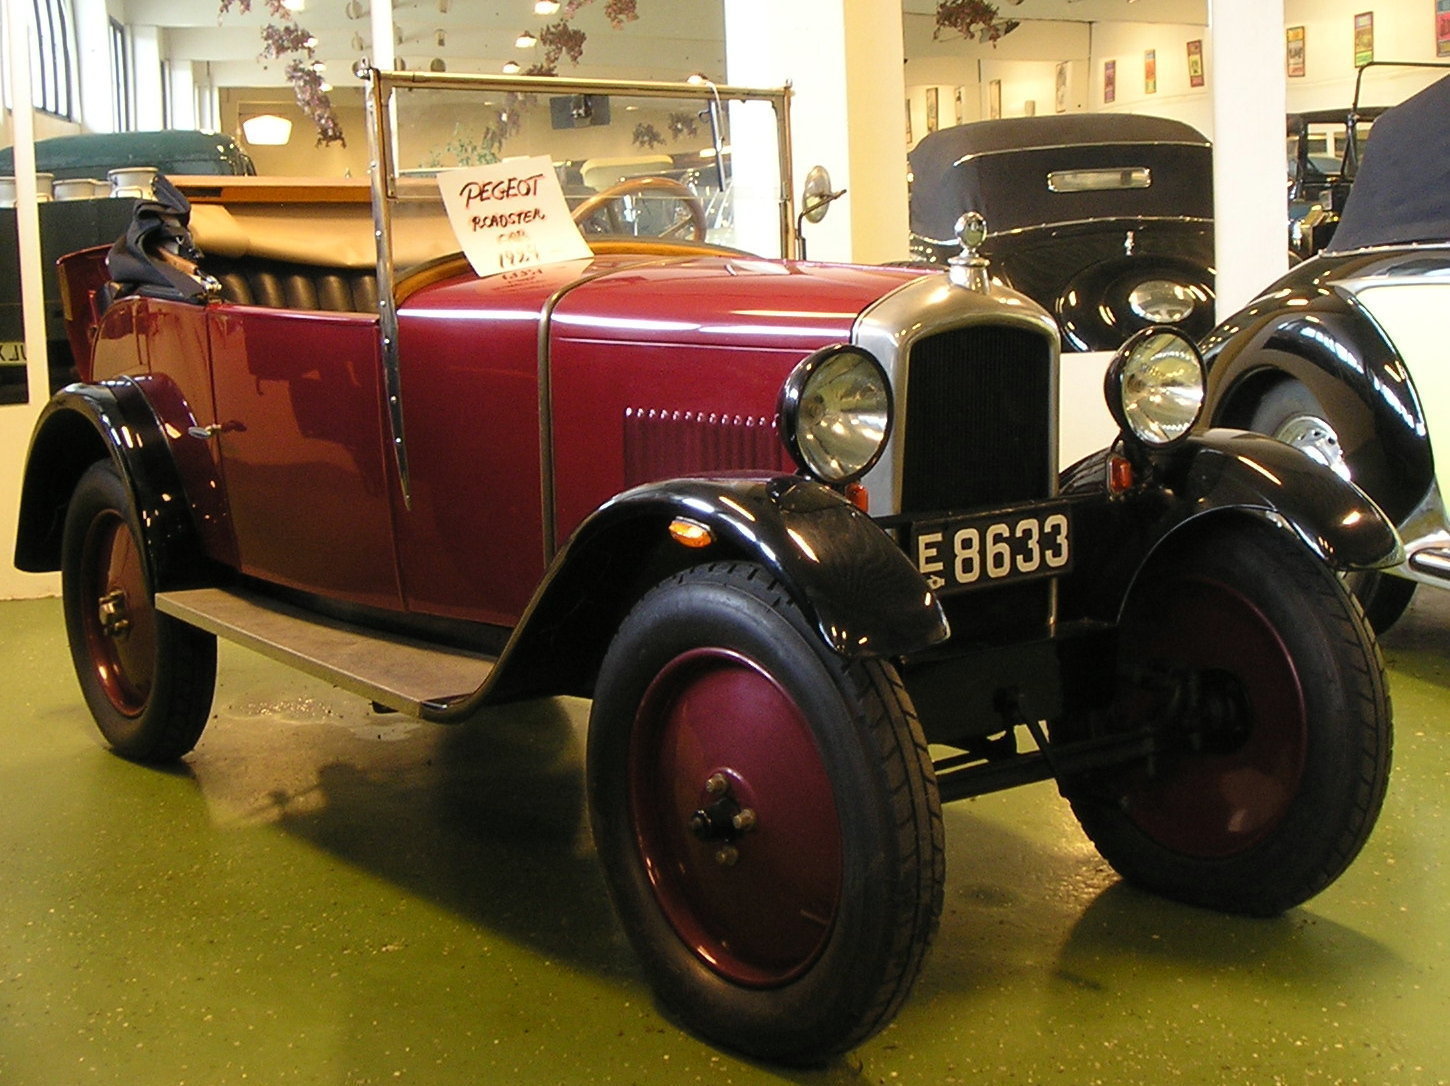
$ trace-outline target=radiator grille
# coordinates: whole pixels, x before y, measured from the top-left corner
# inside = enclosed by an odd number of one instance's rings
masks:
[[[907,514],[1004,505],[1050,495],[1054,479],[1055,413],[1051,408],[1054,396],[1050,343],[1041,333],[997,326],[978,326],[926,337],[910,350],[903,463],[902,512]]]
[[[625,412],[623,440],[625,483],[629,486],[692,474],[734,470],[791,471],[796,470],[776,433],[775,418],[767,417],[628,407]]]

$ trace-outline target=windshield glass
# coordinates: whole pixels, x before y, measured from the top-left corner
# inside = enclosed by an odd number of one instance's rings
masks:
[[[437,224],[444,219],[437,175],[451,169],[480,166],[525,156],[547,156],[574,219],[586,237],[704,241],[767,256],[786,256],[789,190],[784,174],[786,92],[757,91],[706,84],[632,84],[531,77],[443,76],[432,73],[373,72],[374,140],[379,143],[380,184],[399,268],[459,249]]]

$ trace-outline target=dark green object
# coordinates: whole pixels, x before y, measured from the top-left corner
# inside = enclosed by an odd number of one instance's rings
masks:
[[[37,171],[53,173],[56,179],[81,178],[105,179],[109,170],[127,167],[150,166],[169,174],[250,175],[257,173],[252,161],[231,136],[184,129],[117,133],[87,133],[42,139],[34,144]],[[14,175],[13,148],[0,148],[0,175]]]

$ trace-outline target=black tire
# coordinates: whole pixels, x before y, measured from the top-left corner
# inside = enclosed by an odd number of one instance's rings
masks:
[[[110,460],[91,465],[75,488],[67,513],[62,548],[63,607],[73,662],[86,703],[107,742],[122,756],[141,762],[164,762],[178,759],[194,747],[207,722],[215,685],[216,647],[215,637],[157,612],[138,519],[127,486]]]
[[[1085,831],[1124,879],[1177,900],[1236,913],[1272,916],[1313,896],[1336,878],[1359,852],[1374,824],[1387,787],[1391,749],[1391,717],[1382,660],[1360,611],[1334,574],[1282,530],[1238,518],[1159,555],[1129,596],[1120,630],[1117,695],[1107,728],[1153,730],[1159,746],[1153,757],[1068,779],[1062,787]],[[1082,738],[1083,721],[1068,726],[1066,738]]]
[[[689,1028],[718,1043],[757,1057],[793,1063],[817,1063],[864,1040],[892,1019],[921,968],[940,916],[945,863],[940,805],[925,739],[895,669],[879,661],[846,662],[827,649],[777,582],[756,565],[721,563],[682,572],[649,592],[620,626],[603,663],[590,720],[588,765],[594,838],[618,913],[661,1003]],[[725,819],[741,808],[752,812],[755,825],[740,832]]]
[[[1372,628],[1381,635],[1388,631],[1404,614],[1412,600],[1417,588],[1417,581],[1373,570],[1348,573],[1342,577],[1347,587],[1359,602]]]
[[[1315,395],[1303,384],[1294,380],[1283,380],[1269,390],[1254,410],[1248,429],[1274,437],[1300,449],[1346,478],[1352,477],[1333,419]],[[1416,588],[1414,581],[1375,571],[1364,571],[1345,575],[1346,584],[1359,601],[1373,629],[1380,635],[1390,629],[1408,607]]]

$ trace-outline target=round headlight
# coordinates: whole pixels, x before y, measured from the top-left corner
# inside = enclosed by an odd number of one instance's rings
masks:
[[[1118,352],[1108,370],[1105,390],[1109,409],[1120,426],[1143,443],[1157,447],[1170,445],[1187,434],[1199,417],[1204,400],[1204,370],[1201,356],[1193,342],[1175,331],[1151,328],[1140,331],[1129,339]]]
[[[1156,324],[1175,324],[1186,320],[1193,312],[1198,300],[1194,290],[1191,286],[1168,279],[1149,279],[1140,283],[1129,292],[1128,301],[1130,310],[1141,319]]]
[[[822,349],[797,364],[782,389],[779,406],[779,429],[794,459],[803,471],[828,484],[846,483],[865,473],[879,458],[889,437],[892,413],[892,398],[887,375],[873,356],[858,348],[840,345]]]

